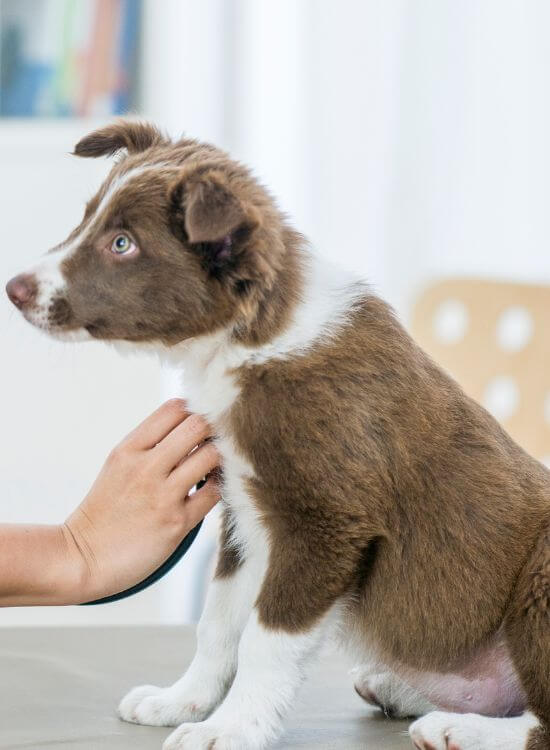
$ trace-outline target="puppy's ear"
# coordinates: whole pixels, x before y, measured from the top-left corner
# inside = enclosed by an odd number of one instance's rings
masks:
[[[162,135],[158,129],[149,123],[129,122],[122,120],[92,132],[80,140],[74,148],[74,155],[85,157],[111,156],[124,149],[129,153],[138,153],[156,145],[167,143],[167,139]]]
[[[184,169],[177,182],[170,188],[169,199],[170,203],[169,212],[172,231],[195,253],[209,276],[218,280],[237,302],[238,307],[245,319],[253,313],[266,291],[271,289],[281,267],[285,246],[281,238],[279,214],[269,208],[268,202],[264,200],[262,191],[247,184],[244,180],[215,166],[203,165],[191,171]]]
[[[253,222],[253,216],[250,216],[250,207],[246,207],[238,197],[232,192],[223,173],[213,170],[206,173],[191,176],[177,183],[172,192],[172,206],[176,217],[181,223],[186,238],[191,244],[202,243],[214,243],[232,235],[244,225]]]
[[[212,274],[219,276],[236,272],[251,235],[259,223],[259,217],[255,208],[238,197],[231,188],[223,172],[215,170],[193,174],[182,178],[172,187],[170,196],[172,225],[174,233],[193,247],[200,256],[203,264]]]

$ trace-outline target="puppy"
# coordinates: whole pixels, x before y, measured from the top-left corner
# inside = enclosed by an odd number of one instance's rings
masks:
[[[224,513],[217,567],[198,629],[198,651],[185,675],[169,688],[137,687],[120,702],[120,717],[135,723],[177,726],[164,745],[165,750],[256,750],[272,743],[281,732],[283,718],[321,642],[335,626],[363,665],[356,674],[356,689],[366,700],[398,715],[427,715],[413,724],[410,737],[417,748],[533,750],[550,747],[550,474],[516,445],[487,412],[472,400],[415,345],[388,307],[363,284],[317,258],[247,169],[216,148],[187,138],[173,144],[151,125],[120,122],[90,134],[77,144],[75,154],[85,157],[122,154],[69,238],[51,251],[40,265],[8,282],[7,292],[29,322],[59,338],[99,339],[152,349],[181,370],[189,407],[213,423],[224,464]]]

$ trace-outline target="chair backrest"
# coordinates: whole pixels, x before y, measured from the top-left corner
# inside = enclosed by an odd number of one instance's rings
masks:
[[[550,465],[550,287],[472,279],[453,279],[439,282],[425,290],[414,307],[411,332],[420,345],[462,385],[467,393],[486,406],[499,420],[516,441],[537,458]]]

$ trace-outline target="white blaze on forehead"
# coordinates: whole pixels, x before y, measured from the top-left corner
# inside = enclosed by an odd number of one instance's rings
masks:
[[[107,211],[114,197],[133,179],[149,171],[153,171],[169,165],[163,161],[162,163],[141,165],[130,170],[114,178],[109,185],[105,193],[101,199],[93,215],[87,221],[80,233],[68,242],[63,244],[58,251],[51,254],[59,258],[59,253],[62,253],[62,260],[69,256],[93,230]]]
[[[92,227],[96,224],[108,207],[114,196],[134,178],[141,175],[146,172],[155,170],[167,166],[166,162],[161,163],[140,165],[118,176],[110,183],[93,216],[88,222],[86,231],[90,231]]]
[[[33,312],[29,314],[29,318],[36,326],[47,327],[47,319],[48,309],[54,296],[64,289],[66,282],[61,270],[63,262],[74,253],[102,219],[113,199],[133,179],[147,172],[168,166],[166,162],[161,163],[140,165],[116,177],[112,180],[100,201],[94,214],[88,219],[80,232],[55,250],[46,255],[43,261],[29,271],[38,280],[38,293]]]

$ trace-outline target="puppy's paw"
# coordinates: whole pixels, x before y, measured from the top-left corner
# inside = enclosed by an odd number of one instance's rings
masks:
[[[355,689],[359,696],[369,704],[380,709],[390,718],[406,718],[419,716],[434,710],[434,706],[416,691],[390,672],[373,674],[358,669],[353,671]]]
[[[161,688],[150,685],[146,685],[132,689],[122,700],[118,709],[119,716],[125,721],[133,723],[156,726],[176,726],[184,722],[192,722],[201,721],[209,714],[212,709],[211,705],[202,704],[198,702],[186,701],[180,693],[172,688]]]
[[[261,732],[257,726],[252,726],[247,727],[234,725],[228,726],[212,720],[208,720],[197,724],[183,724],[168,737],[163,745],[163,750],[263,750],[268,742],[268,738]]]
[[[524,750],[530,729],[537,724],[528,716],[506,719],[491,718],[473,714],[456,714],[441,712],[433,712],[412,724],[409,733],[414,746],[419,750]]]

